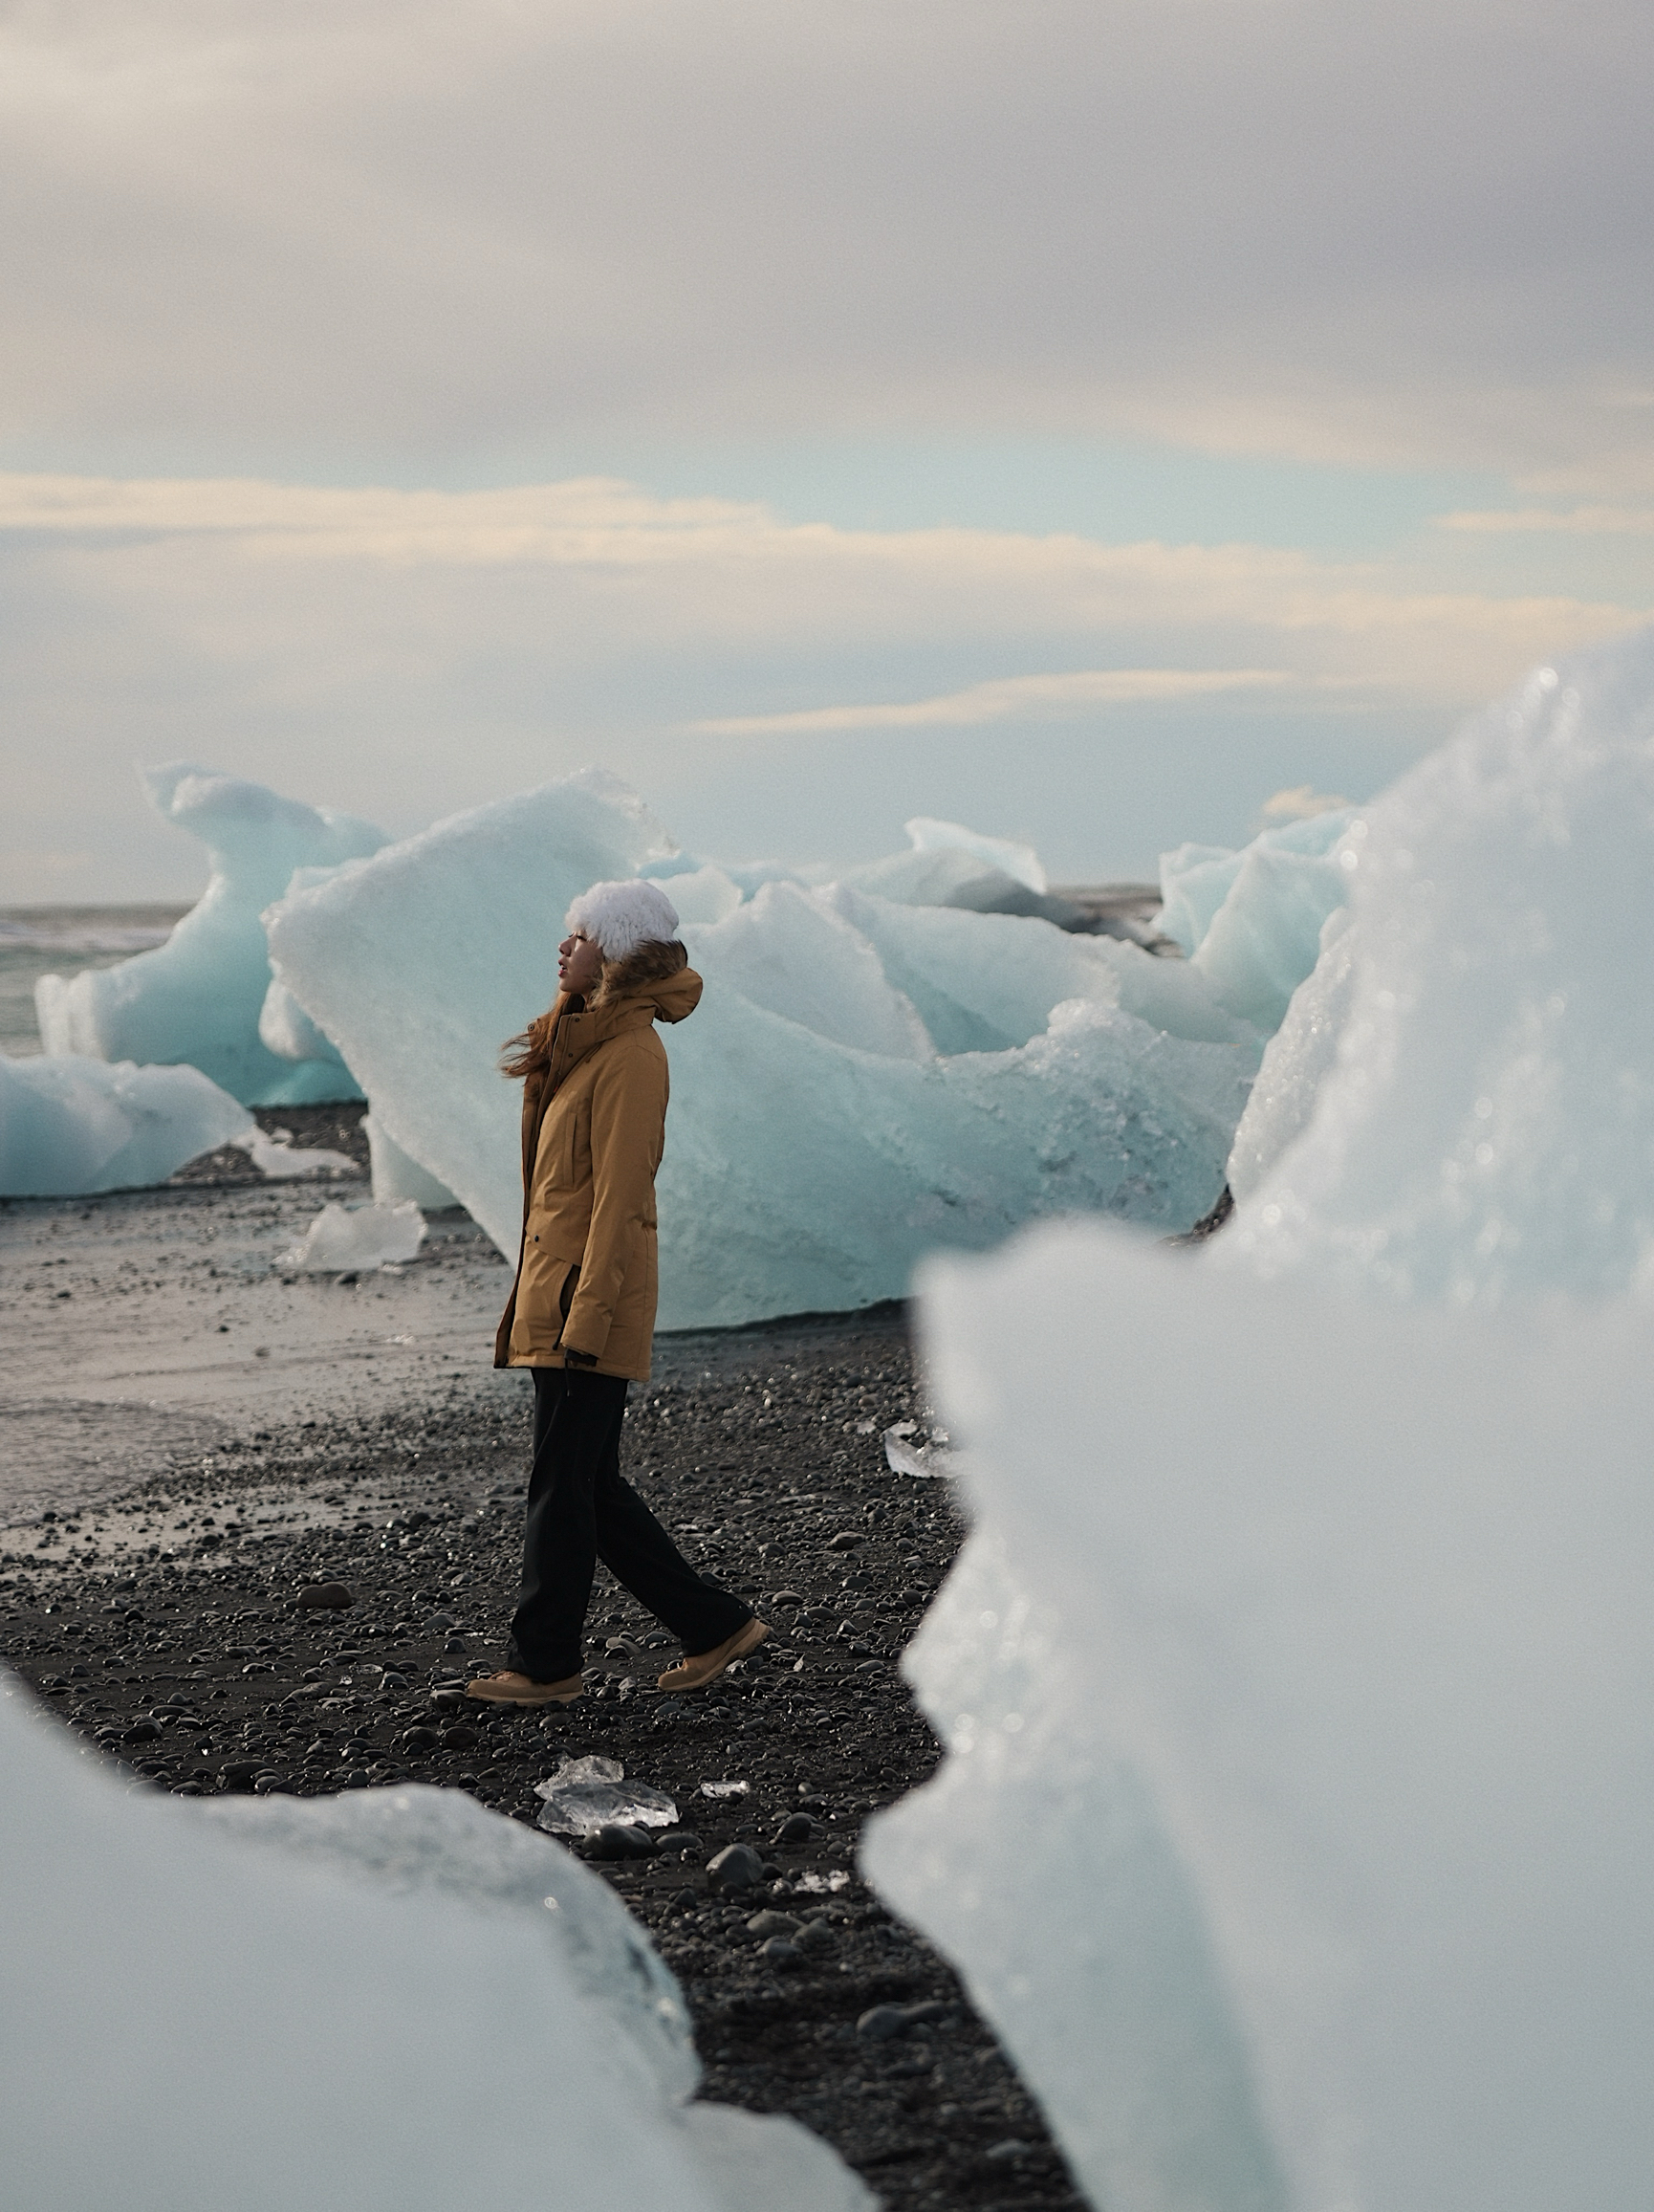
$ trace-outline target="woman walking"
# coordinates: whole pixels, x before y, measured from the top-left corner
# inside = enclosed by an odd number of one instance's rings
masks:
[[[508,1044],[503,1072],[525,1081],[523,1122],[524,1229],[517,1274],[496,1340],[495,1366],[530,1369],[534,1390],[533,1456],[529,1486],[522,1582],[504,1669],[468,1684],[469,1697],[528,1707],[570,1702],[580,1695],[583,1622],[598,1558],[683,1644],[686,1656],[659,1677],[660,1690],[702,1688],[768,1636],[768,1627],[734,1596],[694,1571],[619,1470],[627,1382],[647,1380],[658,1290],[654,1177],[663,1152],[669,1071],[654,1023],[687,1018],[702,996],[668,899],[646,881],[596,884],[569,908],[559,956],[559,993],[552,1008]]]

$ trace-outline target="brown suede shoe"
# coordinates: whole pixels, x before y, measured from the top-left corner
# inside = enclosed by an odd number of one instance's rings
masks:
[[[491,1703],[514,1704],[528,1709],[553,1703],[569,1704],[583,1692],[583,1674],[549,1683],[537,1682],[522,1674],[507,1670],[468,1682],[465,1694],[469,1698]]]
[[[704,1688],[721,1675],[730,1662],[754,1651],[771,1633],[769,1626],[753,1615],[729,1638],[707,1653],[686,1656],[659,1676],[658,1689],[663,1692]]]

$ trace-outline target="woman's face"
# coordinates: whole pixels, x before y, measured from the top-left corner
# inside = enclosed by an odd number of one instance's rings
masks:
[[[595,989],[601,975],[604,959],[599,945],[577,928],[559,946],[558,973],[559,986],[566,993],[586,996]]]

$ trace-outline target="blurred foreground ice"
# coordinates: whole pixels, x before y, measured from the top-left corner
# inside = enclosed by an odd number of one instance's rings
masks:
[[[199,1805],[131,1787],[33,1710],[20,1685],[0,1680],[0,1939],[7,2001],[0,2012],[0,2166],[8,2203],[72,2212],[117,2204],[125,2212],[290,2212],[294,2205],[396,2212],[529,2201],[570,2212],[872,2212],[872,2199],[828,2147],[793,2122],[686,2103],[699,2078],[687,2020],[676,1983],[619,1900],[558,1846],[453,1792],[414,1785],[333,1798]]]
[[[1039,1229],[992,1260],[932,1261],[922,1281],[933,1387],[954,1436],[974,1534],[905,1662],[949,1752],[936,1779],[874,1826],[865,1855],[873,1878],[959,1965],[1033,2083],[1093,2203],[1119,2212],[1631,2212],[1654,2173],[1654,1778],[1646,1719],[1654,1697],[1654,1007],[1640,973],[1654,910],[1654,642],[1646,635],[1533,679],[1339,833],[1352,918],[1320,922],[1325,950],[1271,1049],[1235,1149],[1236,1219],[1198,1255],[1143,1251],[1098,1223]]]

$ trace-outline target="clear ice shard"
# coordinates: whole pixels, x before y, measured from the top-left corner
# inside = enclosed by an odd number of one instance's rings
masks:
[[[561,1846],[452,1790],[414,1785],[301,1801],[283,1797],[206,1805],[150,1790],[83,1751],[8,1676],[0,1677],[0,1941],[8,1998],[0,2016],[0,2162],[10,2201],[41,2208],[120,2204],[130,2212],[220,2212],[229,2195],[240,2212],[290,2212],[294,2205],[351,2207],[351,2212],[450,2212],[453,2206],[528,2202],[564,2212],[755,2212],[778,2202],[802,2212],[874,2212],[873,2199],[831,2150],[796,2124],[689,2101],[700,2078],[682,1994],[641,1926]]]
[[[296,1105],[359,1096],[335,1047],[307,1020],[300,1036],[297,1009],[281,1000],[268,1010],[276,1051],[261,1033],[272,978],[260,911],[288,889],[297,870],[332,868],[381,847],[384,834],[358,819],[283,798],[263,786],[182,761],[141,771],[146,795],[163,817],[207,845],[210,870],[207,890],[163,944],[109,968],[83,971],[70,980],[48,975],[36,986],[37,1019],[46,1054],[195,1066],[244,1105]]]
[[[898,907],[856,891],[769,880],[718,922],[686,923],[682,934],[707,990],[694,1017],[662,1035],[671,1062],[673,1105],[659,1190],[662,1327],[722,1325],[803,1310],[843,1310],[903,1294],[914,1259],[940,1243],[982,1248],[1037,1215],[1101,1211],[1155,1228],[1187,1227],[1215,1198],[1262,1040],[1195,979],[1128,945],[1069,936],[1040,920]],[[499,1046],[550,1001],[565,906],[594,879],[660,871],[675,847],[639,801],[610,779],[589,774],[455,819],[283,900],[266,917],[276,977],[339,1047],[369,1093],[375,1124],[403,1154],[465,1205],[512,1259],[521,1228],[516,1090],[496,1074]]]
[[[62,1196],[143,1187],[162,1182],[190,1160],[228,1142],[253,1146],[259,1139],[251,1117],[239,1103],[192,1066],[137,1066],[77,1056],[0,1058],[0,1196]]]
[[[622,1763],[599,1754],[562,1759],[552,1776],[534,1786],[543,1802],[536,1825],[553,1833],[578,1836],[593,1834],[604,1825],[617,1824],[645,1829],[673,1827],[679,1817],[676,1804],[668,1794],[649,1786],[626,1783]]]

